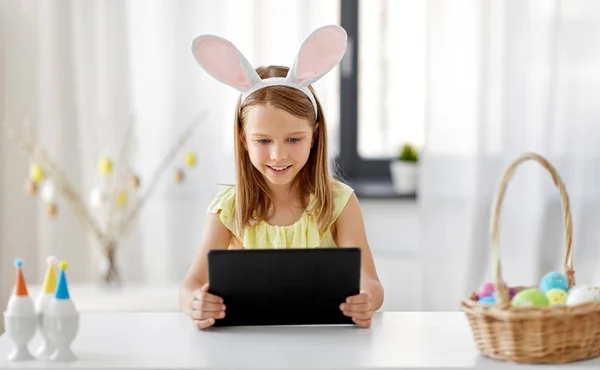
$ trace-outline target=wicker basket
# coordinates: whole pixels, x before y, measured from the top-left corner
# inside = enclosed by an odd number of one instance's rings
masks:
[[[489,358],[520,363],[565,363],[594,358],[600,356],[600,302],[590,302],[572,306],[536,307],[512,307],[510,303],[507,286],[502,279],[498,248],[498,224],[501,204],[508,182],[519,164],[528,160],[535,160],[549,171],[560,193],[563,207],[566,249],[565,254],[564,273],[568,280],[569,288],[575,285],[571,246],[572,234],[572,222],[568,196],[564,185],[555,168],[542,157],[533,153],[527,153],[520,156],[509,166],[502,179],[495,199],[491,223],[491,243],[495,267],[496,303],[491,305],[478,304],[476,292],[461,302],[461,307],[467,316],[474,340],[481,353]]]

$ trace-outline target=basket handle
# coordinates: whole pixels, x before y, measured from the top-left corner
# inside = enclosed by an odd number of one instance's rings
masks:
[[[549,171],[556,186],[560,192],[562,202],[563,210],[565,233],[565,242],[566,246],[564,266],[564,270],[568,283],[570,289],[575,283],[572,256],[572,220],[568,195],[564,185],[559,175],[556,170],[548,161],[538,154],[532,153],[524,153],[517,158],[507,169],[502,179],[496,194],[491,222],[491,241],[495,266],[495,285],[498,293],[497,297],[499,305],[504,308],[510,305],[508,289],[502,279],[498,245],[499,236],[498,227],[499,222],[501,205],[508,183],[516,169],[520,164],[528,160],[534,160],[540,163],[545,169]]]

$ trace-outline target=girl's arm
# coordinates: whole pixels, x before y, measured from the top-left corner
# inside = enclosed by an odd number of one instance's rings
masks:
[[[366,293],[368,300],[368,308],[371,313],[378,310],[382,306],[384,297],[384,291],[378,276],[366,235],[363,218],[360,206],[356,196],[353,192],[344,209],[336,221],[337,243],[339,247],[359,247],[361,250],[361,292]]]
[[[214,214],[208,214],[203,236],[200,246],[197,251],[187,274],[179,289],[179,303],[181,310],[192,317],[192,300],[199,299],[200,289],[208,282],[207,259],[207,254],[210,249],[227,249],[232,237],[232,232],[223,225],[218,215]]]

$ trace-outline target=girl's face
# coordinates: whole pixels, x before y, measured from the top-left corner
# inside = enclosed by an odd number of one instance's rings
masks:
[[[272,185],[289,185],[309,159],[313,139],[313,126],[308,120],[296,117],[283,110],[267,106],[254,106],[249,109],[245,126],[243,140],[250,159],[255,168],[259,170]]]

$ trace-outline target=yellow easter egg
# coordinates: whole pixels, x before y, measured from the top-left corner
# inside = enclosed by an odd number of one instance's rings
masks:
[[[126,205],[127,201],[127,193],[123,190],[119,191],[118,191],[116,195],[116,202],[117,206],[122,207]]]
[[[40,165],[34,164],[31,166],[30,173],[30,177],[33,183],[37,183],[36,184],[40,182],[44,179],[45,175],[43,170]]]
[[[98,163],[98,169],[101,174],[106,175],[110,174],[112,172],[113,166],[112,160],[108,157],[104,156],[106,157],[102,157]]]
[[[193,167],[196,163],[197,159],[195,154],[192,152],[188,152],[186,156],[186,162],[188,166]]]
[[[566,291],[557,287],[546,292],[546,296],[548,299],[549,305],[552,306],[560,304],[566,304],[567,299],[568,295]]]

